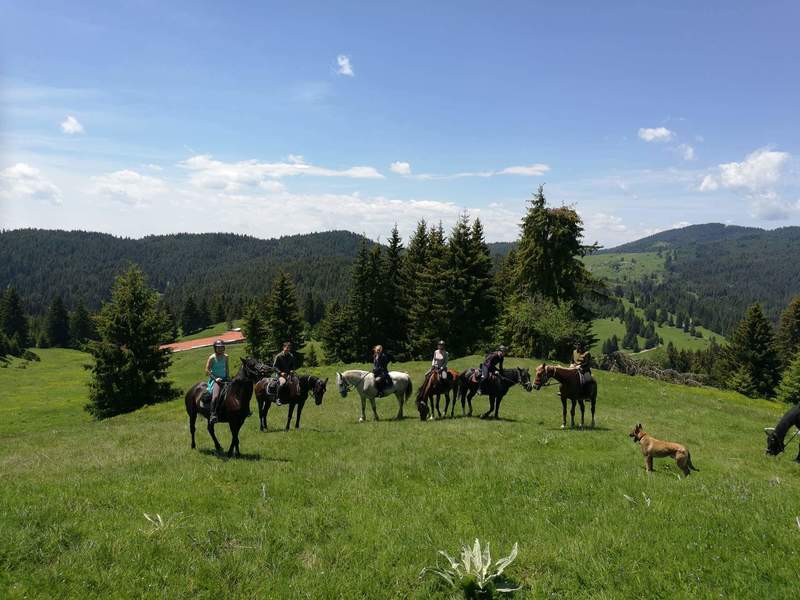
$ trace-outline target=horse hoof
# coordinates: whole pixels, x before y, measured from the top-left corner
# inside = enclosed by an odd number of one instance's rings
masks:
[[[366,420],[362,417],[358,419],[359,424],[360,423],[362,423]]]
[[[563,424],[559,427],[563,430],[564,429],[566,429],[566,425],[564,424]]]

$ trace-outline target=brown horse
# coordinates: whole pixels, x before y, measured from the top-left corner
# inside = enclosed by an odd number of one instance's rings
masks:
[[[267,367],[252,358],[241,358],[242,366],[238,373],[228,385],[227,391],[223,390],[224,396],[221,400],[218,412],[219,422],[228,422],[232,437],[231,444],[227,454],[229,458],[235,453],[240,456],[238,433],[250,412],[249,408],[254,383],[263,377],[266,372]],[[191,387],[187,392],[185,398],[185,404],[189,419],[191,438],[191,449],[196,448],[195,435],[197,414],[203,415],[207,420],[210,415],[210,402],[203,401],[207,394],[207,381],[201,381]],[[224,451],[214,432],[214,424],[208,423],[208,430],[218,452]]]
[[[479,369],[471,368],[464,371],[458,375],[455,385],[454,398],[454,404],[456,399],[460,399],[462,407],[462,416],[465,415],[465,407],[468,402],[469,410],[466,415],[471,416],[473,413],[472,400],[479,390]]]
[[[448,407],[450,410],[450,418],[454,416],[454,411],[456,400],[456,389],[459,373],[451,369],[447,369],[447,378],[442,378],[438,369],[434,369],[428,376],[423,386],[419,389],[416,400],[421,419],[424,420],[423,412],[429,414],[431,419],[433,419],[434,404],[434,395],[436,399],[435,407],[438,419],[442,417],[440,409],[440,399],[444,394],[446,402],[444,415],[447,416]],[[423,411],[420,404],[429,404],[429,409]],[[454,390],[452,401],[452,408],[450,408],[451,402],[450,391]]]
[[[567,368],[554,365],[543,364],[537,368],[533,387],[537,390],[546,385],[551,378],[559,382],[560,386],[559,393],[562,405],[562,429],[566,427],[567,398],[571,400],[571,421],[570,428],[576,427],[574,422],[576,402],[579,404],[581,412],[581,421],[580,428],[584,427],[584,414],[585,408],[584,401],[588,400],[591,404],[591,427],[595,428],[595,409],[597,393],[597,385],[594,379],[581,386],[578,368]]]

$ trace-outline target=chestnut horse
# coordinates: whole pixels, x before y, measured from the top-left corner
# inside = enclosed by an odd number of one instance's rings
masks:
[[[551,378],[559,382],[560,386],[559,393],[562,405],[562,429],[566,428],[567,399],[571,399],[571,428],[576,427],[574,422],[576,402],[580,405],[581,421],[580,428],[584,427],[584,413],[585,409],[584,400],[591,401],[591,427],[595,428],[595,409],[597,393],[597,385],[594,379],[582,386],[578,369],[574,368],[567,368],[554,365],[543,364],[537,368],[533,387],[537,390],[546,385]]]
[[[267,370],[266,366],[252,358],[241,358],[242,367],[232,381],[226,384],[227,390],[223,389],[224,397],[220,401],[218,412],[219,422],[228,422],[232,437],[227,457],[233,456],[234,452],[240,457],[238,434],[246,418],[250,413],[249,406],[253,391],[253,384],[263,377]],[[204,402],[207,392],[207,381],[201,381],[192,386],[185,395],[185,406],[188,414],[191,437],[191,449],[196,448],[195,437],[195,425],[198,413],[208,419],[210,415],[210,400]],[[214,424],[208,423],[208,430],[218,453],[223,451],[214,431]]]
[[[435,407],[438,418],[443,417],[440,408],[440,398],[444,394],[446,402],[444,415],[446,416],[451,403],[450,393],[453,389],[452,407],[450,410],[451,419],[454,415],[457,391],[458,372],[451,369],[447,369],[447,378],[442,378],[438,369],[434,369],[428,376],[424,384],[418,390],[416,401],[418,409],[422,420],[425,420],[421,406],[422,402],[426,404],[426,409],[424,412],[430,415],[429,419],[433,419],[434,405],[434,395],[436,399]]]

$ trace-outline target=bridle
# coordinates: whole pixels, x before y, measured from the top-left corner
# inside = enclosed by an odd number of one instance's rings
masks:
[[[542,372],[542,376],[540,377],[537,371],[537,378],[540,378],[540,384],[539,382],[538,387],[534,382],[534,385],[538,391],[540,389],[543,387],[547,387],[551,385],[550,381],[555,375],[555,371],[556,367],[553,365],[547,365],[545,364]],[[552,374],[548,372],[549,368],[553,370]]]
[[[362,376],[360,377],[358,381],[354,383],[350,383],[346,378],[343,373],[338,373],[340,382],[339,383],[340,393],[347,393],[352,388],[354,388],[366,378],[371,372],[367,372]]]

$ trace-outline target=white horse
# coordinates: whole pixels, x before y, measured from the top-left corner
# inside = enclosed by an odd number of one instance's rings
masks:
[[[346,397],[351,387],[359,393],[361,401],[361,415],[358,422],[366,421],[365,411],[366,401],[369,397],[375,421],[380,420],[377,413],[375,399],[378,393],[375,383],[375,378],[372,372],[360,370],[350,370],[336,373],[336,380],[341,396]],[[398,401],[398,407],[397,419],[403,419],[403,403],[412,395],[412,384],[410,376],[406,373],[393,371],[389,373],[393,384],[383,389],[385,395],[394,393]]]

